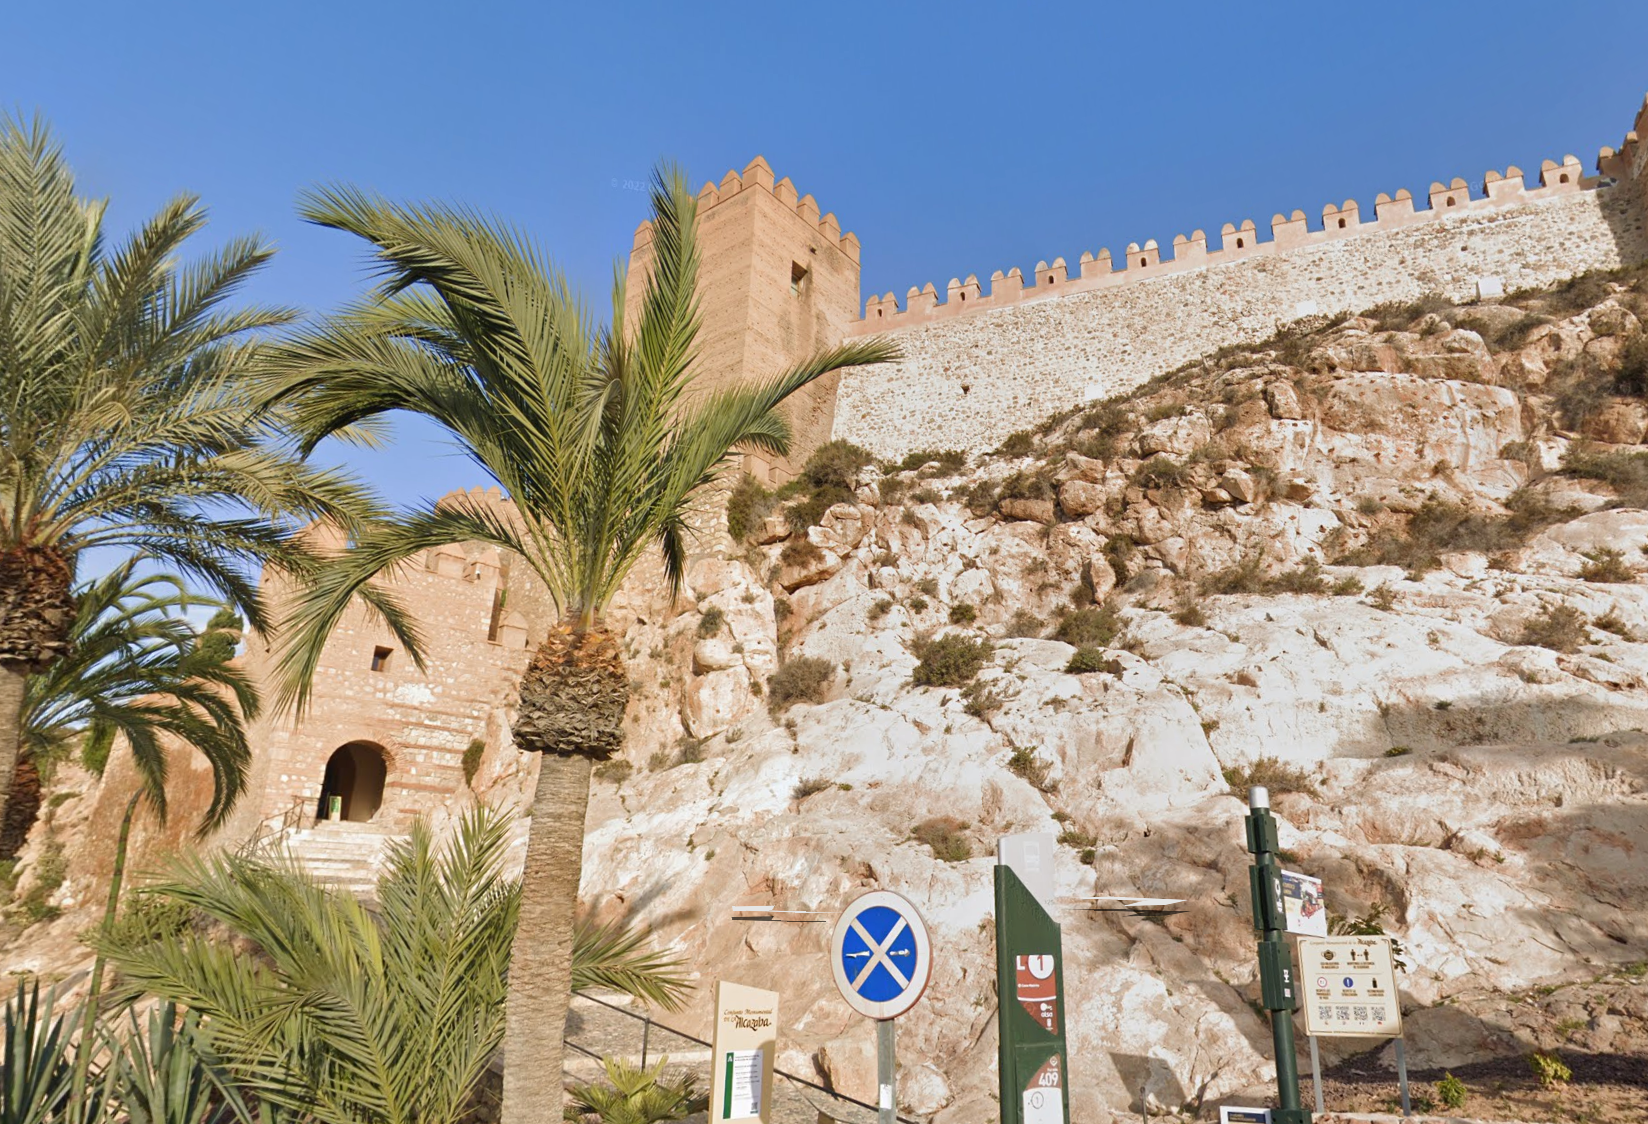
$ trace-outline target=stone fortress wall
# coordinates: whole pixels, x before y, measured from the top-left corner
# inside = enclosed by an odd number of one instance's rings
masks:
[[[1018,269],[995,273],[985,294],[975,276],[950,281],[942,303],[934,284],[911,288],[901,309],[892,293],[868,299],[853,334],[892,333],[906,354],[896,366],[846,372],[839,388],[833,437],[849,439],[889,458],[926,444],[983,450],[1052,413],[1127,390],[1222,345],[1264,339],[1281,324],[1309,314],[1357,310],[1438,290],[1457,300],[1544,285],[1590,270],[1612,268],[1648,259],[1648,148],[1633,131],[1619,151],[1603,148],[1592,178],[1574,156],[1545,161],[1536,187],[1516,168],[1488,172],[1476,193],[1461,179],[1432,184],[1422,211],[1407,190],[1379,195],[1373,221],[1364,221],[1354,201],[1323,207],[1321,225],[1312,230],[1303,210],[1273,217],[1269,240],[1260,240],[1254,222],[1224,224],[1218,250],[1210,251],[1203,231],[1174,238],[1172,258],[1163,260],[1156,241],[1130,245],[1119,262],[1106,251],[1081,255],[1078,277],[1069,277],[1064,259],[1038,263],[1029,287]],[[1647,102],[1635,126],[1648,131]]]

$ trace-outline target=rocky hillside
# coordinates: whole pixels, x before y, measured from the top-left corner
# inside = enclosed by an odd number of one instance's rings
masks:
[[[1155,919],[1065,911],[1076,1115],[1184,1108],[1267,1080],[1268,1031],[1258,1016],[1239,797],[1253,781],[1272,786],[1291,862],[1324,878],[1335,916],[1402,939],[1412,1064],[1452,1066],[1541,1046],[1596,1056],[1645,1053],[1648,872],[1637,851],[1648,839],[1648,554],[1648,451],[1636,448],[1648,425],[1648,303],[1634,278],[1587,277],[1558,291],[1457,308],[1438,300],[1293,326],[1265,345],[1214,354],[1127,397],[1059,416],[978,459],[938,450],[879,467],[851,448],[828,447],[777,497],[745,484],[732,496],[729,531],[692,563],[686,592],[669,613],[636,602],[625,617],[638,690],[627,759],[605,767],[592,811],[586,889],[594,908],[638,911],[714,975],[782,990],[789,1064],[867,1097],[874,1070],[871,1031],[835,998],[824,959],[825,926],[732,921],[734,906],[833,911],[862,888],[893,887],[917,900],[938,935],[936,981],[902,1033],[905,1106],[959,1121],[990,1113],[995,1089],[990,854],[999,833],[1052,830],[1066,846],[1058,883],[1065,894],[1132,893],[1189,898],[1187,912]],[[1515,998],[1531,987],[1602,978],[1604,999],[1559,1017]]]
[[[1648,453],[1648,288],[1622,274],[1461,308],[1440,299],[1291,325],[1260,346],[1227,350],[1162,377],[1128,397],[1069,411],[977,458],[939,448],[884,466],[849,446],[828,446],[776,496],[745,482],[711,511],[680,597],[668,604],[642,579],[616,609],[636,687],[625,757],[599,768],[586,849],[585,897],[592,910],[640,917],[702,972],[783,992],[783,1069],[812,1072],[865,1099],[874,1081],[873,1031],[837,999],[825,959],[828,926],[733,920],[742,905],[832,912],[865,888],[896,888],[924,910],[938,947],[933,986],[900,1030],[902,1108],[944,1122],[992,1117],[996,1087],[990,857],[999,834],[1039,829],[1060,836],[1059,891],[1188,898],[1186,911],[1153,919],[1067,907],[1064,924],[1075,1119],[1193,1110],[1269,1080],[1269,1032],[1259,1013],[1241,822],[1247,785],[1269,784],[1292,866],[1323,877],[1336,922],[1400,938],[1412,1065],[1459,1067],[1537,1049],[1562,1050],[1581,1080],[1589,1059],[1648,1056],[1648,870],[1638,853],[1648,835]],[[473,782],[482,799],[524,802],[536,763],[505,752],[484,760]],[[674,1023],[706,1031],[709,990]]]

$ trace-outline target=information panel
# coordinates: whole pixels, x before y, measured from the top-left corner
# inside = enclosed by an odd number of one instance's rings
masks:
[[[1306,1033],[1315,1036],[1401,1037],[1402,1032],[1401,1011],[1390,938],[1371,935],[1298,939],[1298,949]]]
[[[1068,1090],[1061,929],[1007,864],[995,867],[996,936],[998,968],[998,1024],[1002,1124],[1068,1124]]]
[[[713,1034],[710,1115],[713,1124],[744,1120],[771,1120],[771,1093],[776,1049],[777,993],[720,980],[715,985],[716,1018]]]

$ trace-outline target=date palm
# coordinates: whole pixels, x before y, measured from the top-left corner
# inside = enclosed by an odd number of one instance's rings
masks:
[[[248,389],[265,349],[261,334],[292,319],[283,308],[227,307],[238,288],[268,260],[273,250],[253,238],[238,238],[192,263],[179,261],[185,242],[205,225],[205,214],[195,197],[177,196],[119,245],[109,245],[103,227],[105,204],[77,196],[73,175],[44,124],[0,117],[0,813],[7,800],[16,767],[26,680],[65,654],[74,613],[72,590],[78,555],[102,547],[119,557],[140,552],[230,601],[255,627],[269,624],[256,594],[256,567],[271,562],[300,569],[306,564],[295,524],[322,517],[351,524],[372,510],[347,477],[308,467],[283,446]]]
[[[319,885],[287,856],[221,854],[188,860],[143,893],[210,919],[236,936],[234,941],[186,927],[133,928],[104,943],[132,992],[153,994],[190,1010],[212,1052],[243,1092],[322,1124],[453,1124],[467,1116],[476,1087],[504,1035],[505,970],[518,921],[521,885],[501,873],[512,832],[507,816],[479,807],[438,848],[424,823],[395,845],[378,886],[375,910],[343,891]],[[676,960],[642,947],[644,934],[621,925],[585,926],[575,940],[574,977],[583,986],[610,986],[672,1007],[687,987]],[[174,909],[152,915],[176,918]]]
[[[562,1037],[591,769],[620,750],[629,685],[617,638],[607,628],[603,613],[638,560],[656,549],[671,586],[679,586],[686,558],[689,505],[695,493],[730,465],[737,445],[784,454],[791,435],[780,405],[795,392],[835,370],[893,358],[892,346],[872,340],[828,349],[765,381],[693,392],[698,332],[696,202],[679,172],[658,174],[651,197],[654,261],[635,324],[625,324],[623,282],[615,283],[611,326],[598,329],[539,251],[509,228],[456,207],[396,205],[353,189],[317,191],[302,206],[304,217],[370,241],[383,280],[366,302],[291,342],[272,393],[310,446],[342,428],[400,409],[424,415],[443,427],[513,498],[514,518],[464,496],[430,505],[362,531],[353,547],[320,569],[298,601],[279,657],[288,700],[302,705],[327,636],[355,597],[364,591],[421,665],[417,627],[373,580],[427,549],[463,540],[488,542],[524,561],[548,588],[560,616],[523,673],[513,734],[517,748],[541,755],[525,864],[521,928],[512,966],[503,1109],[506,1124],[535,1124],[561,1116]]]

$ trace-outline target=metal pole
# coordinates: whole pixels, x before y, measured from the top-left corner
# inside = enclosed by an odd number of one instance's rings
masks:
[[[877,1019],[878,1124],[896,1124],[895,1085],[895,1019]]]
[[[1285,918],[1281,896],[1280,868],[1276,858],[1277,827],[1269,809],[1268,790],[1263,785],[1250,788],[1250,812],[1246,824],[1248,849],[1255,857],[1249,872],[1256,930],[1260,931],[1259,951],[1262,1004],[1270,1012],[1277,1071],[1278,1092],[1281,1107],[1271,1113],[1274,1124],[1311,1124],[1312,1112],[1301,1107],[1296,1053],[1291,1016],[1295,1006],[1296,984],[1291,953],[1285,939]]]
[[[645,1069],[647,1064],[648,1046],[651,1024],[650,1015],[644,1020],[640,1062],[641,1068]]]
[[[1313,1079],[1315,1108],[1316,1113],[1325,1113],[1323,1088],[1318,1043],[1314,1035],[1308,1036],[1310,1049]]]
[[[1412,1115],[1410,1103],[1408,1077],[1405,1054],[1405,1045],[1402,1037],[1396,1037],[1395,1042],[1395,1056],[1398,1073],[1402,1115],[1407,1118]]]

